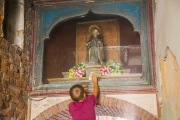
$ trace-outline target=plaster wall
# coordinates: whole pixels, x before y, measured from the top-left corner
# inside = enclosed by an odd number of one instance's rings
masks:
[[[176,57],[178,65],[180,66],[180,51],[178,50],[180,45],[180,33],[179,35],[180,27],[180,14],[178,14],[180,10],[180,1],[178,0],[157,0],[156,10],[155,23],[155,32],[156,56],[159,57],[161,53],[162,57],[166,54],[165,50],[167,46],[171,49],[173,53]]]
[[[24,36],[24,0],[15,0],[17,1],[11,0],[9,0],[5,2],[6,11],[5,14],[5,37],[11,44],[15,44],[19,46],[21,48],[23,48]]]
[[[167,58],[164,62],[161,56],[160,59],[160,66],[162,82],[162,100],[161,115],[161,119],[164,120],[171,120],[169,119],[175,120],[179,120],[180,118],[180,101],[179,103],[180,97],[180,67],[179,69],[178,64],[176,58],[171,51],[170,49],[168,52]]]
[[[179,35],[180,27],[180,14],[178,14],[180,10],[180,1],[178,0],[155,0],[156,4],[155,19],[154,21],[155,25],[155,45],[156,61],[157,77],[158,87],[157,85],[158,90],[159,100],[161,104],[160,103],[162,109],[161,114],[162,115],[161,119],[165,120],[170,118],[174,120],[178,119],[178,111],[180,114],[179,108],[178,101],[177,103],[179,93],[179,89],[177,86],[180,82],[178,77],[177,76],[179,73],[178,69],[180,65],[180,54],[179,50],[180,42],[180,33]],[[170,64],[168,60],[165,62],[164,59],[165,61],[168,55],[169,57],[167,58],[172,60]],[[169,48],[172,52],[168,52]],[[165,63],[168,63],[169,63],[169,64],[165,65]],[[159,57],[162,56],[161,58]]]
[[[146,110],[152,114],[155,114],[153,115],[158,116],[158,112],[157,101],[156,94],[154,93],[150,93],[152,94],[128,94],[112,95],[107,95],[107,97],[110,97],[119,99],[124,100],[136,105],[141,107],[142,108]]]
[[[70,99],[70,97],[68,96],[66,97],[48,97],[42,100],[39,99],[43,99],[41,98],[33,98],[33,100],[29,101],[30,103],[30,107],[28,108],[32,108],[30,110],[30,120],[31,120],[37,116],[39,114],[53,105],[54,105],[63,101]],[[39,100],[41,101],[32,101],[34,100]]]

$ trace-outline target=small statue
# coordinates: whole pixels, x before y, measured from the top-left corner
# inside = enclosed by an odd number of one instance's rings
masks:
[[[87,46],[86,59],[86,65],[92,66],[95,65],[104,65],[104,61],[103,63],[104,57],[103,42],[103,41],[100,35],[99,31],[99,27],[96,25],[92,25],[89,27],[89,31],[92,35],[88,41],[86,45]]]
[[[124,57],[124,64],[127,65],[128,63],[128,56],[129,58],[128,53],[128,49],[126,47]]]

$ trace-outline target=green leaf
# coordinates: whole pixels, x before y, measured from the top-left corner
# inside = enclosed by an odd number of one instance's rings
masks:
[[[116,63],[116,61],[117,60],[113,59],[113,62]]]

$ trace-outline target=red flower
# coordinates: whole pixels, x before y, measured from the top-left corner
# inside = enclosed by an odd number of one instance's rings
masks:
[[[76,69],[75,73],[74,71],[74,76],[79,77],[85,76],[84,75],[84,71],[78,68],[79,69]]]
[[[110,67],[104,66],[106,67],[102,67],[101,71],[101,75],[106,76],[110,76],[112,72],[111,71]]]

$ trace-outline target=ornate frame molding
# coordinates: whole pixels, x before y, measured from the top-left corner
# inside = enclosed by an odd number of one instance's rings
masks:
[[[38,95],[61,94],[68,94],[68,92],[66,88],[62,88],[61,85],[50,85],[52,84],[43,85],[41,79],[42,81],[42,71],[38,70],[36,66],[38,66],[40,70],[42,70],[43,65],[42,67],[43,62],[42,57],[38,57],[43,55],[43,42],[40,41],[43,41],[46,37],[47,39],[47,34],[52,28],[51,26],[49,29],[48,26],[50,25],[54,26],[56,24],[61,20],[67,19],[71,17],[76,13],[77,16],[83,15],[87,14],[90,9],[95,13],[97,13],[104,14],[104,13],[120,15],[126,14],[126,18],[130,19],[136,31],[138,31],[141,35],[142,56],[144,67],[143,65],[144,73],[143,71],[143,76],[147,76],[144,78],[144,77],[136,79],[137,78],[132,78],[140,81],[140,84],[129,84],[129,86],[121,86],[121,88],[113,87],[108,87],[101,90],[101,92],[115,92],[150,91],[156,91],[156,75],[155,64],[154,41],[153,29],[152,6],[152,1],[150,0],[132,0],[124,1],[126,0],[105,1],[99,1],[91,3],[83,1],[77,2],[79,1],[70,1],[68,2],[60,0],[53,1],[34,1],[33,18],[32,32],[31,51],[31,64],[29,90],[32,91],[29,95]],[[46,26],[48,28],[44,31],[43,29],[41,33],[42,24],[37,23],[41,23],[43,8],[46,8],[46,10],[50,10],[50,6],[56,6],[52,8],[56,9],[59,4],[61,9],[70,8],[73,3],[74,4],[76,4],[76,7],[85,7],[76,11],[71,11],[66,17],[58,16],[52,20],[53,22]],[[127,11],[123,10],[118,10],[117,8],[113,8],[109,10],[110,5],[115,4],[131,3],[134,2],[140,2],[141,4],[141,14],[142,20],[139,24],[137,19],[135,19],[132,15],[128,15],[127,16]],[[72,3],[70,5],[66,3]],[[133,88],[132,85],[136,85]],[[87,92],[91,92],[91,88],[90,90]],[[122,80],[124,79],[120,79],[118,80]],[[47,91],[48,88],[48,93]]]

